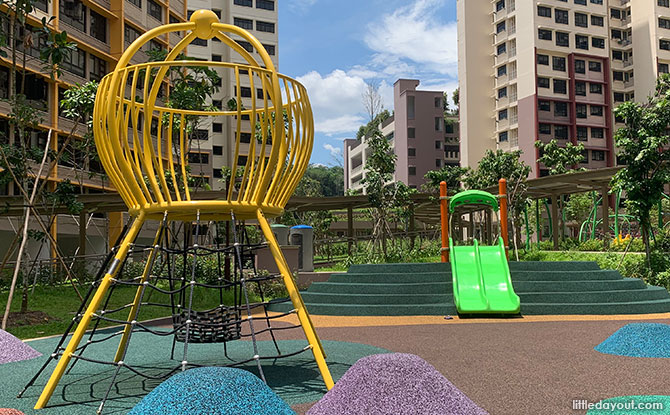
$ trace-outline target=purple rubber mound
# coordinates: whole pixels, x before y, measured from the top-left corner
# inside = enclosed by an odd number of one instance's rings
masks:
[[[358,360],[340,379],[330,391],[308,411],[306,415],[418,415],[486,415],[486,411],[479,407],[427,362],[416,355],[395,353],[371,355]]]
[[[41,354],[14,336],[5,331],[0,330],[0,364],[21,361],[35,358],[41,356]]]

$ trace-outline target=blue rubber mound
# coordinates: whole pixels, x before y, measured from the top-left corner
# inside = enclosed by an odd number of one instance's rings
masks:
[[[618,330],[603,342],[595,347],[596,351],[607,354],[635,357],[666,358],[670,358],[670,325],[655,323],[632,323],[624,326]]]
[[[144,398],[130,411],[128,415],[151,415],[166,414],[177,415],[181,414],[196,415],[295,415],[294,411],[265,384],[257,377],[248,371],[232,368],[205,367],[191,369],[171,377],[158,386]]]

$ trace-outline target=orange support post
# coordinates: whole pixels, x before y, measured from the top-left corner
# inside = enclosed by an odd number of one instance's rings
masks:
[[[505,246],[505,250],[507,258],[509,258],[508,248],[509,248],[508,221],[508,207],[507,188],[507,184],[505,178],[499,180],[499,197],[500,219],[500,226],[501,234]]]
[[[441,238],[442,242],[441,255],[441,262],[449,262],[449,247],[448,243],[449,233],[448,207],[447,192],[447,185],[445,181],[440,182],[440,201],[441,223]]]

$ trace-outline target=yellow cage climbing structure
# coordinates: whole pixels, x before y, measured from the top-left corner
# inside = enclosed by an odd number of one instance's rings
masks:
[[[278,74],[268,54],[260,42],[244,29],[220,23],[212,11],[201,10],[194,12],[189,22],[164,25],[149,31],[137,39],[124,53],[114,71],[102,79],[96,96],[93,124],[97,151],[107,174],[128,207],[133,222],[120,244],[112,261],[40,396],[35,407],[39,410],[47,404],[85,333],[143,224],[148,220],[191,221],[198,219],[213,221],[254,219],[258,221],[276,262],[326,387],[330,389],[333,385],[322,347],[288,266],[266,218],[280,215],[308,165],[313,143],[313,117],[307,93],[303,85],[288,77]],[[224,117],[235,132],[229,168],[232,173],[227,188],[227,198],[220,200],[192,200],[188,168],[189,137],[188,122],[194,117]],[[168,106],[166,96],[159,97],[169,75],[175,68],[185,71],[195,66],[225,71],[236,83],[236,108],[229,110],[196,111]],[[186,47],[196,39],[217,38],[244,59],[245,64],[178,59]],[[167,55],[163,61],[131,64],[131,60],[150,40],[169,32],[180,32],[187,34]],[[119,362],[126,349],[130,328],[127,324],[114,361]],[[242,85],[248,85],[253,92],[246,109],[242,104]],[[234,38],[241,38],[253,46],[259,61]],[[253,138],[247,144],[241,140],[243,129],[251,130]],[[128,319],[133,319],[141,287],[140,286]],[[150,273],[148,265],[141,278],[146,279]]]

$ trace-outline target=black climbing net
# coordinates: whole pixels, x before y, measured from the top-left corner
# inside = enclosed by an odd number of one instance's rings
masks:
[[[73,355],[65,375],[70,374],[80,361],[105,366],[105,377],[91,377],[92,382],[106,382],[106,391],[93,393],[93,386],[88,400],[99,398],[98,414],[111,396],[125,396],[123,383],[132,377],[141,379],[141,394],[145,394],[163,380],[178,372],[190,368],[206,366],[247,367],[254,364],[260,378],[267,383],[261,361],[293,356],[309,350],[310,346],[291,351],[282,351],[275,335],[276,331],[300,328],[283,320],[279,325],[272,321],[294,313],[295,309],[285,313],[268,313],[269,305],[291,301],[285,296],[271,299],[266,292],[278,292],[277,286],[285,289],[281,275],[258,271],[255,260],[258,250],[267,248],[267,243],[251,243],[246,226],[240,226],[233,214],[231,220],[233,240],[226,244],[218,234],[221,225],[211,222],[202,224],[199,218],[189,226],[164,219],[160,224],[153,244],[133,243],[106,295],[101,308],[94,313],[87,333]],[[90,300],[98,288],[118,249],[118,244],[108,255],[77,312],[51,355],[20,393],[20,397],[37,382],[50,364],[61,358],[67,344],[68,336],[79,323]],[[162,356],[159,364],[132,360],[132,340],[139,334],[171,339],[171,350],[153,350],[154,354]],[[221,354],[215,358],[199,359],[197,344],[222,344]],[[248,353],[244,358],[229,356],[228,343],[243,340]],[[121,343],[125,333],[125,347],[110,353],[108,346],[103,353],[94,349],[110,342]],[[120,303],[114,299],[124,291],[133,293],[139,300],[135,309],[132,300]],[[274,346],[271,353],[260,349],[258,343],[261,338],[270,339]],[[60,395],[64,402],[76,402],[66,396],[66,386]],[[119,241],[129,229],[127,224]],[[215,236],[203,244],[213,232]]]

